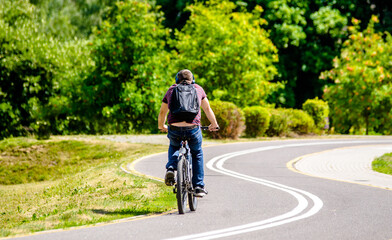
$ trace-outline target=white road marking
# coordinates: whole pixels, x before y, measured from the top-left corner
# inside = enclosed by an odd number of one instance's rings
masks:
[[[176,240],[195,239],[214,239],[224,237],[270,228],[307,218],[316,214],[323,206],[322,200],[313,194],[306,191],[263,179],[250,176],[226,169],[223,166],[226,160],[235,157],[251,153],[259,152],[277,149],[293,147],[301,147],[308,146],[325,145],[344,144],[381,143],[392,142],[387,140],[376,140],[374,141],[347,141],[325,142],[304,143],[290,144],[257,148],[230,153],[215,157],[208,162],[206,166],[213,171],[226,175],[252,182],[260,184],[283,191],[291,195],[297,199],[298,205],[292,210],[282,215],[256,222],[217,230],[196,234],[175,238],[171,238]],[[305,196],[312,200],[313,205],[308,211],[303,212],[310,204]]]

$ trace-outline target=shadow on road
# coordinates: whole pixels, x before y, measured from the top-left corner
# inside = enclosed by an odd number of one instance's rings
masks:
[[[110,211],[103,209],[92,209],[91,211],[97,214],[106,215],[132,215],[132,216],[149,214],[150,212],[146,210],[138,210],[140,211],[133,209],[126,209]]]

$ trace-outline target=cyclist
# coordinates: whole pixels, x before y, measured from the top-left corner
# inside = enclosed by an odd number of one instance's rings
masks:
[[[174,177],[174,172],[177,167],[177,157],[174,153],[180,149],[181,137],[187,137],[192,157],[193,175],[192,182],[195,189],[195,195],[198,197],[204,197],[207,193],[204,182],[204,164],[202,146],[202,135],[200,127],[201,112],[199,107],[199,111],[195,118],[191,120],[179,119],[170,112],[169,109],[173,89],[180,83],[185,82],[188,84],[194,84],[197,93],[197,97],[199,104],[205,113],[210,122],[209,129],[211,131],[217,131],[219,127],[213,111],[210,107],[206,94],[201,86],[195,84],[194,77],[191,71],[187,69],[185,69],[178,72],[176,76],[176,84],[173,84],[168,90],[163,98],[158,119],[158,128],[164,132],[168,132],[168,137],[170,141],[168,152],[168,162],[166,165],[165,184],[170,186],[175,182]],[[168,126],[165,124],[168,119]]]

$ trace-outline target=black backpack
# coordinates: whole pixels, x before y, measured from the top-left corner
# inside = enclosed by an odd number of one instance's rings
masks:
[[[189,122],[193,121],[200,109],[196,88],[193,84],[179,83],[173,90],[169,107],[171,113],[177,118],[184,121]]]

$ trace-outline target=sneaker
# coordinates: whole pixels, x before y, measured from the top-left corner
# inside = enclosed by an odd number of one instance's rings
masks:
[[[174,169],[172,168],[168,168],[165,175],[165,184],[168,186],[173,186],[175,184],[175,180]]]
[[[203,197],[209,193],[204,189],[206,188],[201,187],[197,187],[196,186],[194,195],[197,197]]]

